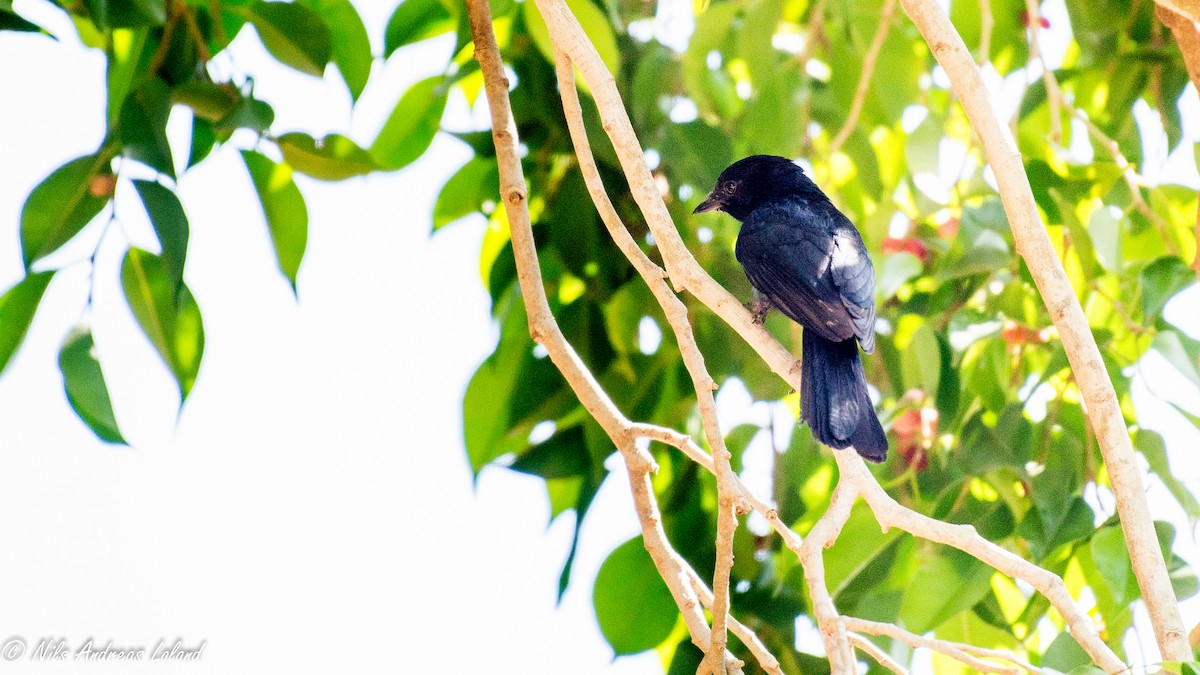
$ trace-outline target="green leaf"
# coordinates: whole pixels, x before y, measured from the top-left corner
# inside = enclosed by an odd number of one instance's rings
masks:
[[[4,0],[0,5],[0,31],[37,32],[49,34],[39,26],[25,19],[15,12],[12,8],[11,0]]]
[[[191,139],[187,167],[189,169],[203,161],[211,152],[216,143],[216,137],[212,124],[202,119],[193,117]]]
[[[1167,302],[1179,292],[1196,281],[1195,273],[1184,264],[1177,256],[1164,256],[1148,264],[1141,272],[1139,288],[1141,288],[1144,323],[1153,324],[1161,314]]]
[[[1093,535],[1089,544],[1096,569],[1104,580],[1112,596],[1114,606],[1126,605],[1139,597],[1138,587],[1132,571],[1132,565],[1123,534],[1119,526],[1102,528]]]
[[[1044,653],[1041,664],[1042,668],[1052,668],[1057,671],[1065,673],[1072,671],[1075,667],[1086,666],[1091,663],[1091,659],[1069,632],[1063,631],[1056,636]]]
[[[697,199],[703,195],[703,191],[714,185],[721,172],[733,159],[733,151],[727,135],[717,128],[697,120],[683,124],[671,124],[667,126],[665,139],[662,148],[662,153],[665,158],[664,165],[674,179],[673,183],[685,183],[697,188]]]
[[[1112,215],[1107,207],[1102,205],[1092,210],[1087,227],[1093,242],[1096,258],[1107,271],[1120,271],[1121,265],[1121,222]]]
[[[361,18],[349,0],[303,0],[306,5],[317,12],[324,20],[330,32],[332,44],[332,58],[347,85],[352,101],[356,102],[367,84],[374,59],[372,53],[368,34]]]
[[[609,19],[600,8],[590,0],[565,0],[566,6],[582,26],[583,30],[603,61],[609,73],[616,77],[621,74],[621,62],[616,37]],[[527,29],[538,49],[551,64],[555,61],[554,46],[543,18],[534,3],[523,3],[522,10]]]
[[[1146,459],[1151,471],[1157,475],[1174,497],[1193,524],[1200,519],[1200,504],[1190,489],[1180,481],[1172,470],[1168,460],[1165,446],[1162,436],[1153,431],[1145,429],[1139,429],[1134,438],[1135,447],[1141,452]]]
[[[162,260],[173,280],[177,283],[182,281],[189,236],[189,224],[180,201],[173,191],[157,182],[140,180],[133,180],[134,185],[143,203],[160,243]]]
[[[878,297],[882,302],[891,299],[902,286],[911,279],[919,275],[923,270],[923,265],[920,259],[914,255],[906,252],[900,252],[887,255],[880,273],[878,289]]]
[[[243,100],[242,94],[234,84],[226,82],[191,81],[173,88],[171,94],[173,103],[185,105],[192,109],[195,116],[208,122],[217,122],[228,116]]]
[[[130,248],[125,257],[121,271],[122,286],[129,306],[144,333],[173,374],[179,387],[182,405],[195,383],[203,353],[204,335],[200,311],[186,285],[173,279],[170,271],[162,258],[142,249]]]
[[[1179,332],[1172,330],[1165,330],[1158,333],[1154,338],[1150,348],[1160,353],[1177,371],[1198,387],[1200,387],[1200,374],[1197,370],[1196,350],[1194,342],[1183,337]]]
[[[102,174],[107,174],[112,154],[105,149],[101,152],[72,160],[54,171],[35,188],[26,199],[21,216],[21,239],[24,264],[27,269],[36,261],[54,252],[82,230],[103,208],[111,198],[111,190],[98,197],[91,192],[93,180]]]
[[[214,131],[225,133],[230,133],[239,128],[246,128],[261,133],[267,131],[274,120],[274,110],[268,103],[252,98],[243,98],[232,110],[229,114],[215,123]]]
[[[927,323],[923,323],[913,334],[902,363],[902,370],[906,386],[920,388],[929,396],[936,397],[941,375],[941,354],[937,336]]]
[[[286,164],[277,164],[262,154],[252,151],[242,151],[242,156],[257,191],[274,246],[279,267],[296,293],[296,278],[306,247],[308,227],[308,213],[303,197],[292,178],[292,168]]]
[[[163,174],[175,179],[175,174],[171,152],[166,133],[166,126],[171,107],[171,91],[161,79],[155,78],[127,98],[121,110],[118,128],[124,155],[141,162]]]
[[[396,9],[388,21],[385,32],[384,58],[390,57],[394,51],[404,46],[451,31],[455,28],[457,21],[454,10],[441,0],[404,0]]]
[[[228,7],[227,11],[239,16],[254,26],[268,52],[279,61],[297,70],[320,78],[332,56],[333,48],[331,31],[321,17],[302,4],[260,1],[245,7]]]
[[[919,634],[934,628],[980,601],[991,589],[990,582],[995,570],[967,554],[952,549],[948,549],[926,561],[920,566],[919,583],[908,588],[901,603],[900,617],[906,629]]]
[[[444,81],[444,77],[436,76],[421,81],[413,85],[400,99],[369,150],[370,154],[381,167],[390,170],[399,169],[413,162],[427,150],[439,128],[448,93],[441,85]]]
[[[378,168],[371,155],[348,138],[338,134],[329,134],[317,141],[307,134],[298,132],[292,132],[280,136],[277,141],[285,161],[298,172],[323,180],[338,181],[366,174]]]
[[[657,646],[669,637],[679,615],[670,592],[660,576],[640,536],[620,545],[609,555],[598,571],[593,592],[593,603],[601,631],[617,655],[634,654]]]
[[[9,362],[20,346],[31,323],[39,303],[54,273],[49,271],[30,274],[0,296],[0,374],[2,374]]]
[[[144,74],[145,69],[149,67],[147,60],[149,50],[145,49],[150,30],[117,29],[112,31],[107,50],[107,118],[109,126],[116,124],[130,89]]]
[[[482,211],[485,202],[490,201],[495,205],[499,201],[499,180],[497,163],[494,158],[475,158],[470,161],[450,178],[440,192],[434,207],[433,220],[434,231],[469,214]]]
[[[63,377],[65,391],[70,404],[78,416],[100,439],[110,443],[126,443],[119,430],[112,407],[111,400],[99,361],[96,356],[92,334],[86,327],[77,327],[67,337],[61,347],[59,357],[59,367]]]

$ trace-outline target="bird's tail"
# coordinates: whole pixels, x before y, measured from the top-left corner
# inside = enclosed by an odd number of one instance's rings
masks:
[[[817,440],[835,449],[842,449],[851,446],[864,458],[873,462],[884,462],[888,448],[886,436],[870,401],[856,340],[850,339],[840,342],[829,341],[807,328],[803,333],[801,400],[801,417],[810,427]]]

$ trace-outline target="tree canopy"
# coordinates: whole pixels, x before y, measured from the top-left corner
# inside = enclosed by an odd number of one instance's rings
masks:
[[[1059,334],[1021,255],[976,134],[925,40],[894,1],[725,0],[700,3],[565,0],[615,81],[663,201],[688,250],[717,282],[748,303],[751,288],[732,254],[739,224],[727,216],[690,216],[721,170],[738,157],[761,153],[797,157],[863,234],[877,271],[877,349],[864,363],[893,452],[874,475],[900,504],[941,521],[971,524],[987,540],[1062,577],[1076,599],[1088,588],[1099,635],[1121,659],[1139,591],[1112,502],[1108,473]],[[307,212],[296,174],[332,182],[403,168],[425,153],[436,133],[456,135],[475,155],[441,188],[432,217],[434,234],[468,216],[489,220],[479,266],[501,334],[494,352],[478,369],[465,390],[463,434],[472,470],[494,465],[544,478],[553,518],[573,511],[577,531],[609,470],[614,443],[530,334],[508,214],[500,207],[500,162],[491,134],[442,128],[447,100],[458,96],[476,110],[488,105],[465,5],[451,0],[405,0],[396,7],[377,50],[350,0],[113,0],[62,3],[83,42],[105,54],[108,132],[98,148],[54,171],[28,195],[19,223],[25,278],[0,296],[0,372],[14,355],[56,270],[48,257],[85,229],[108,228],[115,189],[127,180],[146,207],[160,250],[128,249],[119,274],[132,314],[178,385],[181,407],[196,386],[205,343],[201,310],[184,280],[190,224],[174,189],[210,152],[237,150],[258,195],[281,273],[295,289],[307,242]],[[1040,215],[1095,337],[1135,447],[1194,526],[1200,502],[1172,470],[1163,437],[1140,427],[1130,388],[1135,365],[1152,350],[1200,389],[1200,342],[1164,318],[1164,307],[1197,279],[1197,195],[1183,109],[1197,109],[1183,27],[1152,2],[951,1],[949,16],[977,61],[1017,142]],[[687,434],[710,452],[685,357],[654,294],[604,228],[562,107],[553,34],[534,0],[491,0],[491,22],[505,65],[542,282],[563,335],[612,401],[628,417]],[[826,584],[840,612],[949,641],[1012,651],[1039,667],[1066,672],[1092,664],[1048,600],[964,552],[881,529],[868,504],[858,503],[824,557]],[[770,498],[782,523],[805,537],[827,511],[839,471],[831,454],[796,424],[798,396],[739,334],[690,293],[679,294],[708,372],[720,387],[741,386],[789,424],[743,423],[722,431],[734,473],[751,445],[772,447]],[[320,78],[335,68],[353,101],[363,92],[378,59],[406,59],[405,46],[432,39],[456,41],[443,73],[398,94],[394,111],[371,140],[277,129],[271,102],[257,98],[253,80],[208,66],[236,37],[252,31],[281,64]],[[778,533],[751,519],[734,533],[730,615],[755,632],[787,673],[828,671],[826,659],[797,650],[797,616],[815,616],[803,566]],[[601,567],[593,595],[599,627],[617,655],[657,649],[670,673],[695,672],[702,655],[685,633],[677,605],[639,537],[617,548]],[[718,479],[678,449],[655,442],[653,487],[666,537],[703,580],[717,571]],[[89,327],[65,337],[59,361],[67,397],[80,418],[104,441],[123,443]],[[580,110],[604,187],[642,254],[662,265],[663,257],[586,85]],[[1174,551],[1175,526],[1155,523],[1177,598],[1196,594],[1197,576]],[[45,32],[0,0],[0,31]],[[774,313],[765,327],[799,355],[799,329]],[[176,115],[191,121],[190,147],[171,146],[165,128]],[[912,644],[884,636],[882,650],[907,661]],[[966,668],[940,651],[933,658],[940,673]],[[557,580],[561,592],[570,583],[574,545]],[[732,653],[753,664],[748,645],[734,639]]]

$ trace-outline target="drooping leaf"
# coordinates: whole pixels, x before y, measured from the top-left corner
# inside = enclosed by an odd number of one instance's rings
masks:
[[[107,119],[110,127],[116,123],[131,87],[144,76],[144,70],[149,67],[147,52],[154,49],[146,50],[150,30],[146,29],[138,30],[123,28],[113,30],[107,49]]]
[[[35,187],[26,200],[21,213],[21,239],[24,263],[27,269],[36,261],[54,252],[82,230],[103,208],[111,198],[111,190],[99,190],[99,179],[110,177],[108,164],[113,154],[102,149],[99,153],[78,158],[61,166]]]
[[[1200,504],[1192,492],[1176,475],[1172,470],[1167,456],[1165,444],[1161,435],[1156,432],[1145,429],[1139,429],[1134,439],[1136,447],[1146,459],[1150,469],[1165,485],[1179,504],[1191,522],[1195,523],[1200,517]]]
[[[292,168],[286,164],[277,164],[262,154],[252,151],[242,151],[242,155],[260,200],[273,243],[279,267],[291,285],[293,292],[297,292],[296,279],[307,244],[308,220],[307,208],[302,195],[292,178]]]
[[[251,5],[229,7],[228,11],[239,16],[254,26],[267,50],[279,61],[297,70],[321,78],[333,52],[333,41],[330,29],[318,13],[301,4],[260,0]]]
[[[329,134],[319,140],[300,132],[291,132],[280,136],[277,140],[285,161],[298,172],[320,179],[330,181],[337,181],[369,173],[378,167],[371,155],[348,138],[338,134]]]
[[[192,81],[173,88],[171,92],[172,102],[185,105],[191,108],[196,117],[208,122],[216,122],[228,116],[243,99],[243,95],[232,82],[223,82]]]
[[[593,592],[593,602],[601,632],[617,655],[632,654],[651,649],[667,639],[680,615],[670,592],[660,576],[640,536],[619,545],[602,564],[597,574]]]
[[[167,121],[171,106],[171,92],[161,79],[155,78],[141,87],[127,98],[120,114],[119,133],[125,156],[139,161],[161,173],[174,178],[175,172],[170,148],[166,134]]]
[[[361,18],[349,0],[304,0],[304,4],[308,6],[323,18],[330,32],[332,48],[332,59],[347,85],[352,101],[356,102],[365,88],[372,68],[373,58],[368,34]]]
[[[0,5],[0,31],[36,32],[49,34],[38,25],[25,19],[13,10],[11,0],[4,0]]]
[[[471,213],[480,211],[486,201],[491,201],[494,205],[499,198],[499,178],[496,160],[476,158],[470,161],[450,178],[440,192],[434,207],[433,220],[434,231]]]
[[[429,146],[438,130],[447,99],[447,93],[442,84],[444,80],[440,77],[432,77],[416,83],[401,97],[369,150],[370,154],[381,167],[390,170],[400,169],[416,160]]]
[[[181,203],[173,191],[157,182],[140,180],[133,180],[134,185],[143,203],[160,243],[161,249],[161,258],[172,278],[178,283],[182,281],[189,236],[189,224]]]
[[[122,287],[130,308],[140,327],[174,376],[180,390],[182,406],[195,383],[203,354],[204,334],[199,308],[186,285],[175,280],[162,257],[138,248],[129,248],[121,268]]]
[[[66,338],[59,352],[59,365],[68,401],[78,416],[100,439],[110,443],[126,443],[116,421],[110,397],[100,364],[96,355],[92,334],[87,327],[77,327]]]
[[[19,348],[32,321],[38,305],[54,273],[49,271],[28,275],[0,296],[0,374],[2,374],[10,361]]]
[[[454,30],[457,20],[454,9],[442,0],[403,0],[390,17],[385,30],[384,57],[388,59],[398,48]]]

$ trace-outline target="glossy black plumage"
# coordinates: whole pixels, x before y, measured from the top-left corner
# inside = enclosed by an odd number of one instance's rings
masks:
[[[782,157],[755,155],[736,162],[722,173],[713,192],[695,211],[723,210],[743,222],[734,251],[754,289],[764,300],[804,327],[802,360],[801,415],[819,441],[839,450],[851,446],[866,459],[880,463],[886,458],[887,440],[868,395],[858,347],[869,353],[874,350],[874,268],[857,230],[798,166]]]

